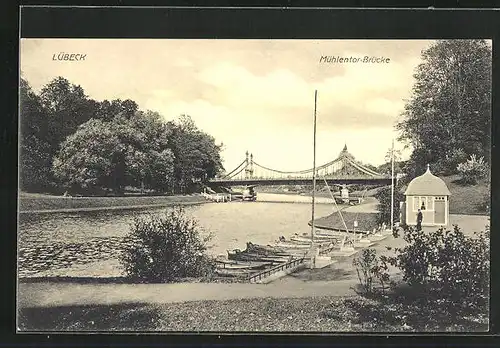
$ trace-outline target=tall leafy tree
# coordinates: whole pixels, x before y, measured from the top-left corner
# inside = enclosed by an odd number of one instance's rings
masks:
[[[125,186],[142,187],[165,191],[172,182],[174,157],[171,150],[166,147],[167,141],[160,139],[166,135],[161,134],[161,129],[166,127],[140,113],[129,119],[116,118],[112,121],[106,122],[94,118],[80,126],[78,130],[64,141],[59,152],[54,161],[53,172],[60,181],[65,186],[73,191],[87,193],[95,193],[109,188],[118,194],[123,194]],[[159,138],[154,138],[151,134],[156,134]]]
[[[40,95],[41,101],[48,118],[47,139],[54,155],[57,150],[60,143],[68,136],[72,134],[77,130],[78,126],[90,120],[96,113],[98,107],[98,103],[88,97],[81,86],[72,84],[66,79],[62,77],[57,77],[42,88]]]
[[[103,188],[111,188],[119,191],[124,186],[125,154],[125,146],[121,143],[115,127],[110,124],[97,120],[91,120],[80,126],[77,132],[71,135],[62,143],[61,148],[54,160],[53,165],[53,171],[56,178],[67,188],[73,192],[95,192]]]
[[[33,91],[27,81],[21,78],[20,83],[20,177],[20,185],[21,189],[29,191],[42,191],[48,187],[50,179],[50,171],[51,161],[50,146],[47,141],[47,119],[39,97]]]
[[[127,126],[135,131],[135,136],[140,135],[140,141],[135,146],[136,150],[133,156],[136,156],[136,160],[131,162],[135,163],[132,178],[134,183],[138,186],[154,189],[158,191],[166,191],[172,188],[173,184],[174,160],[174,155],[172,151],[169,147],[169,138],[171,133],[165,122],[162,119],[161,115],[155,112],[148,111],[146,112],[138,111],[134,115],[129,117],[121,115],[113,120]]]
[[[137,113],[139,109],[137,103],[129,99],[125,100],[116,99],[111,101],[105,100],[99,103],[98,104],[95,116],[95,118],[101,119],[105,121],[110,121],[118,115],[120,115],[125,118],[128,119],[132,117]]]
[[[175,170],[175,176],[179,191],[185,191],[195,181],[200,180],[204,180],[215,177],[223,168],[221,156],[222,145],[217,145],[214,138],[208,134],[201,131],[197,128],[190,116],[182,114],[176,122],[169,122],[168,126],[171,132],[169,146],[173,151],[175,158],[174,166]]]
[[[435,170],[444,174],[456,173],[456,165],[470,155],[484,156],[488,163],[490,162],[491,137],[490,133],[491,111],[491,89],[492,55],[491,48],[485,40],[440,40],[421,53],[423,62],[416,68],[415,81],[411,98],[406,103],[402,121],[396,125],[401,132],[400,138],[413,148],[413,153],[405,169],[410,177],[421,174],[425,169],[427,163],[434,164]]]

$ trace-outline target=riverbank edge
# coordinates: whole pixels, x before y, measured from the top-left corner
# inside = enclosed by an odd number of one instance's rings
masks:
[[[169,201],[160,203],[146,204],[130,204],[122,205],[100,206],[88,207],[66,208],[42,209],[34,209],[18,210],[19,215],[34,214],[61,213],[74,213],[83,212],[104,211],[127,210],[141,209],[156,208],[176,206],[186,206],[203,204],[205,203],[210,203],[201,196],[190,196],[187,202],[185,196],[166,196],[169,197]],[[87,200],[91,200],[93,197],[82,197]],[[24,200],[21,197],[19,201]]]
[[[105,206],[97,206],[66,208],[59,208],[55,207],[50,209],[30,209],[18,210],[18,214],[36,214],[59,213],[73,213],[84,212],[103,211],[128,210],[154,208],[177,206],[182,205],[180,206],[198,205],[206,203],[213,203],[200,196],[195,195],[193,196],[164,196],[168,201],[160,203],[142,204],[125,204]],[[70,198],[58,197],[36,198],[27,198],[19,197],[19,209],[21,206],[21,201],[25,201],[29,200],[40,201],[44,200],[51,201],[55,201],[60,200],[63,204],[72,199],[88,201],[90,205],[96,204],[92,202],[94,197],[88,197]],[[254,203],[269,203],[292,204],[311,204],[311,202],[305,201],[289,201],[277,199],[271,199],[267,200],[258,200]],[[332,204],[331,202],[316,202],[316,204],[323,205]],[[141,196],[143,197],[136,197],[142,200],[147,200],[148,197]],[[120,197],[126,199],[133,199],[133,197]],[[162,196],[153,196],[152,198],[157,199]],[[99,196],[96,200],[104,198]],[[43,205],[42,203],[38,203],[35,205]]]

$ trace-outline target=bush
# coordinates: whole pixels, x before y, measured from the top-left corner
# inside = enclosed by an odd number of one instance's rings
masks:
[[[356,269],[357,275],[362,289],[365,294],[370,294],[374,293],[374,280],[378,280],[381,285],[382,291],[384,294],[386,285],[389,281],[389,276],[387,272],[388,268],[385,260],[377,258],[376,249],[364,249],[361,254],[361,255],[353,259],[353,265]]]
[[[121,256],[121,260],[128,278],[144,282],[171,282],[181,278],[211,276],[215,269],[215,261],[206,255],[207,243],[212,236],[202,237],[196,221],[186,216],[182,208],[175,208],[162,214],[152,214],[146,217],[135,218],[131,227],[131,231],[127,237],[129,241]]]
[[[460,174],[462,178],[463,183],[475,185],[479,179],[483,178],[487,171],[487,165],[484,161],[483,156],[478,159],[473,153],[468,160],[462,163],[458,164],[457,169]]]
[[[403,270],[403,281],[415,288],[425,288],[432,296],[440,299],[455,308],[477,308],[485,303],[488,297],[490,265],[489,256],[489,229],[472,237],[465,236],[457,226],[451,231],[442,228],[432,233],[427,233],[407,227],[404,232],[404,238],[408,245],[400,249],[396,249],[396,256],[387,258],[384,260]]]

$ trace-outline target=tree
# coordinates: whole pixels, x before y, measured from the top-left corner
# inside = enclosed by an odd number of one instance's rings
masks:
[[[394,171],[398,173],[401,169],[400,164],[402,156],[401,151],[395,149],[389,148],[384,158],[386,164],[389,164],[390,168],[390,171],[392,171],[392,162],[394,156]]]
[[[48,187],[50,180],[50,169],[51,163],[50,146],[47,141],[47,119],[42,106],[40,99],[32,90],[27,81],[21,78],[20,83],[20,184],[20,188],[24,190],[33,191],[42,191]]]
[[[137,170],[135,174],[136,179],[135,182],[142,186],[163,192],[173,188],[174,162],[175,158],[173,152],[169,147],[169,139],[171,135],[171,131],[163,121],[161,115],[156,112],[149,111],[145,112],[138,111],[127,119],[122,117],[114,120],[117,122],[122,122],[142,135],[142,139],[141,143],[138,147],[140,151],[136,152],[137,160],[132,162],[137,163]]]
[[[125,147],[121,142],[117,133],[110,123],[103,122],[99,120],[91,120],[79,127],[78,131],[71,135],[62,143],[61,148],[54,160],[53,167],[54,176],[67,188],[74,192],[95,192],[104,188],[110,188],[120,191],[124,184],[125,168]]]
[[[119,99],[116,99],[111,101],[105,100],[99,103],[98,104],[96,112],[95,117],[96,118],[106,121],[110,121],[119,114],[128,119],[132,117],[139,111],[138,106],[136,102],[129,99],[123,101]]]
[[[72,134],[77,130],[78,126],[90,120],[96,113],[98,103],[86,96],[82,86],[72,84],[66,79],[62,77],[57,77],[42,88],[40,95],[41,102],[47,115],[47,140],[51,146],[52,154],[55,154],[61,142],[68,136]]]
[[[175,170],[175,177],[180,191],[185,192],[195,180],[204,180],[215,177],[223,168],[220,153],[223,145],[217,145],[214,138],[198,129],[190,117],[186,115],[182,115],[177,122],[169,122],[168,125],[171,133],[169,146],[173,151],[175,158],[174,166]]]
[[[391,215],[391,186],[386,186],[377,191],[377,193],[373,196],[379,201],[377,209],[379,211],[377,219],[380,224],[385,223],[390,225]],[[402,191],[402,182],[398,181],[395,185],[394,190],[394,202],[393,200],[394,217],[395,221],[394,222],[399,220],[400,210],[400,202],[402,202],[406,199]]]
[[[491,115],[491,92],[492,52],[485,40],[440,40],[422,53],[422,62],[417,68],[414,76],[416,80],[411,98],[407,102],[401,120],[396,126],[401,132],[400,140],[404,141],[414,149],[406,169],[408,176],[413,177],[424,171],[427,164],[433,164],[437,171],[443,174],[456,174],[456,165],[472,154],[485,158],[486,162],[490,164],[491,137],[490,133]]]
[[[129,119],[115,119],[109,122],[93,119],[80,126],[78,130],[62,143],[61,148],[54,161],[53,171],[55,175],[65,186],[74,191],[95,192],[105,189],[111,189],[116,193],[121,194],[126,186],[144,187],[164,191],[171,185],[174,169],[174,159],[172,151],[167,148],[167,135],[162,133],[166,128],[158,119],[146,118],[141,112]]]

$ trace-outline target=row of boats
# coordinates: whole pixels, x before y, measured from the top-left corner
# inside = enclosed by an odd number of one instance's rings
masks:
[[[227,257],[221,256],[217,258],[217,272],[219,276],[240,277],[247,277],[254,274],[287,262],[306,257],[311,246],[311,236],[295,234],[291,238],[287,239],[282,236],[276,241],[274,245],[261,245],[248,242],[245,250],[236,249],[227,251]],[[336,233],[332,231],[324,232],[317,231],[314,237],[314,242],[320,249],[332,248],[340,243],[345,234],[341,232]]]

